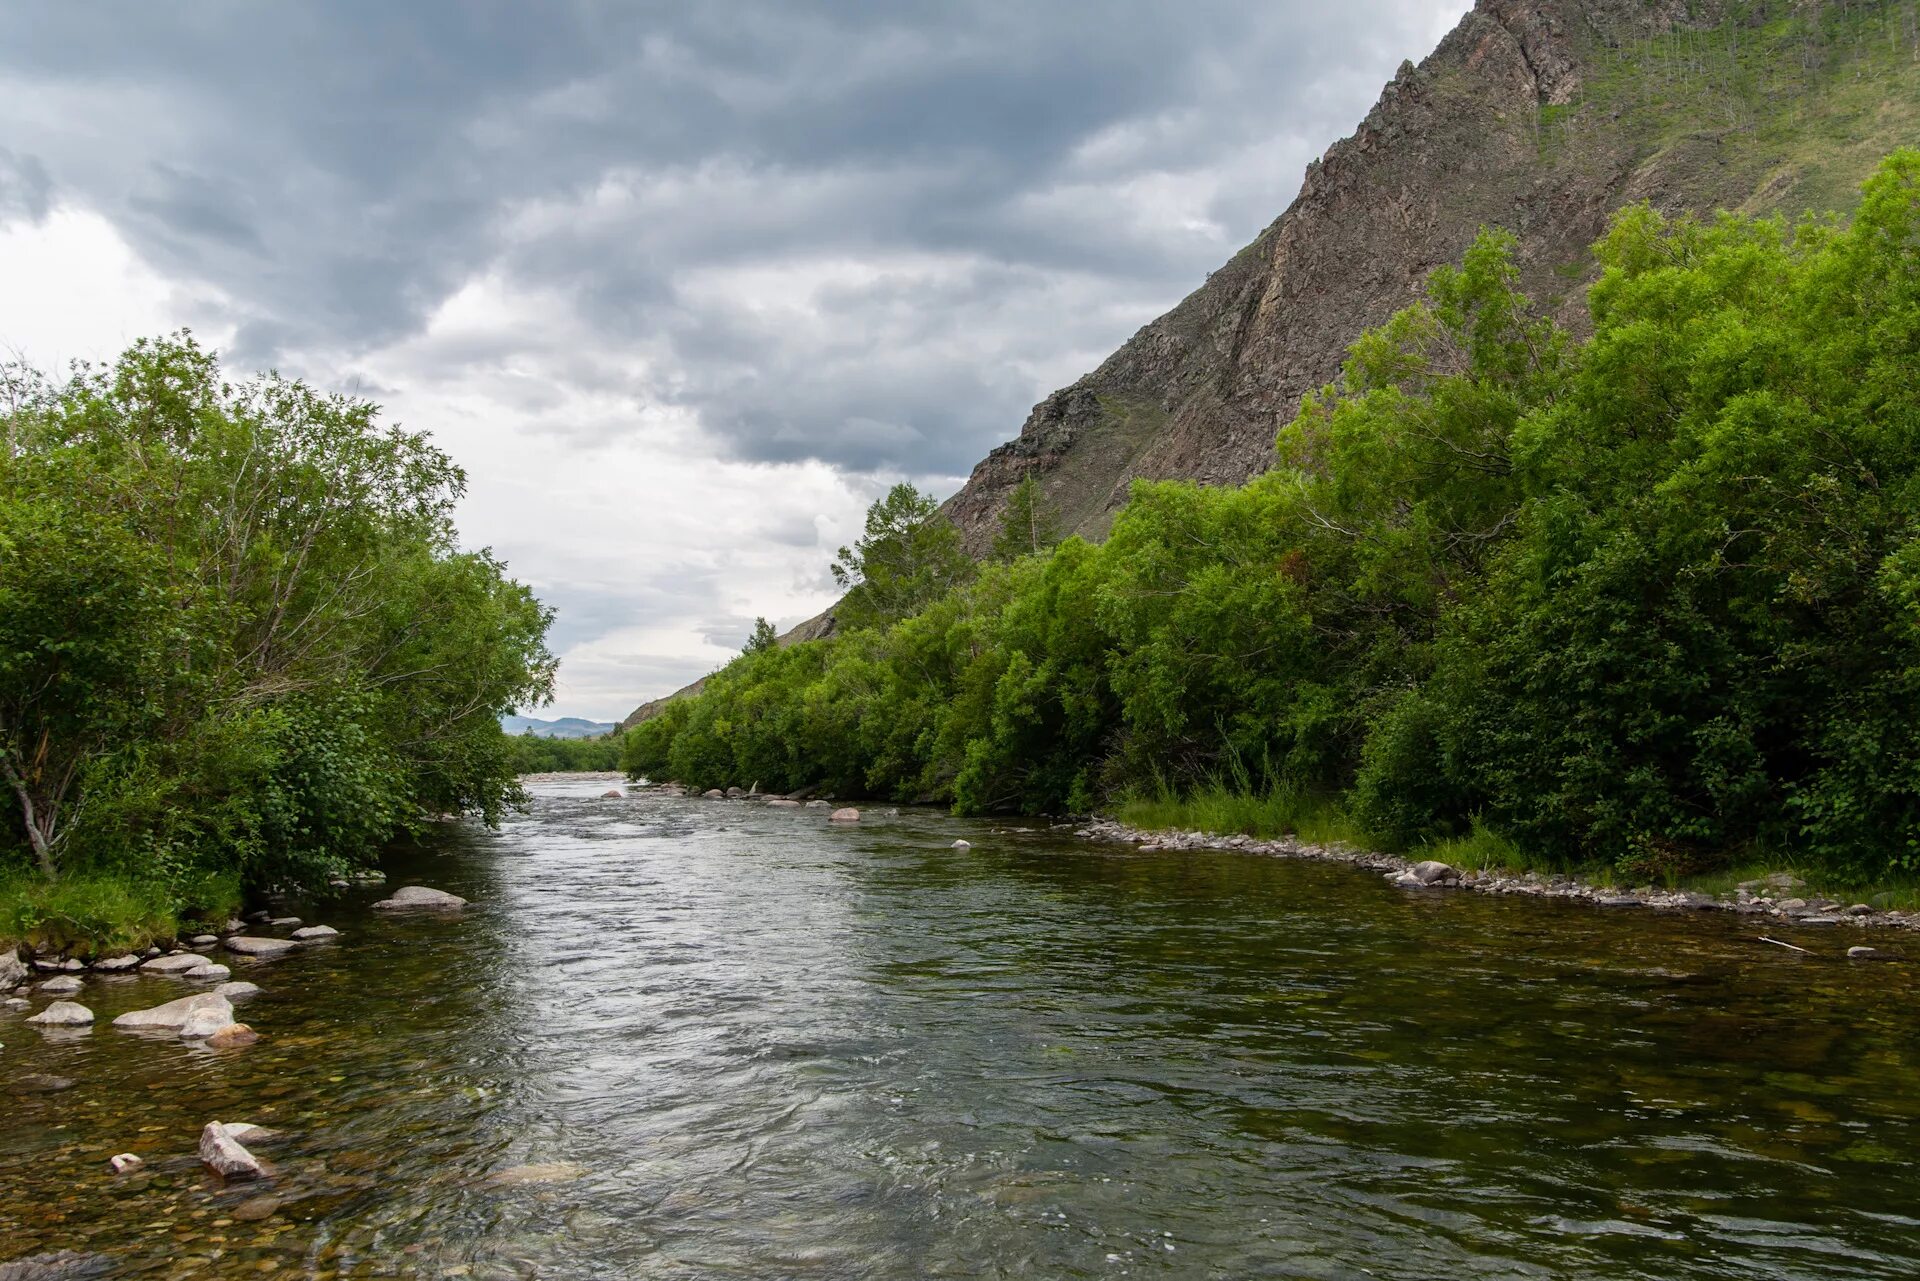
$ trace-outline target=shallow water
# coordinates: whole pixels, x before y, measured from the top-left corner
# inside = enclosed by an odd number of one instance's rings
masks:
[[[603,778],[539,784],[534,808],[496,833],[461,828],[390,861],[393,878],[457,891],[480,905],[458,919],[379,920],[357,899],[300,913],[343,929],[343,940],[275,963],[230,962],[268,990],[241,1011],[266,1039],[225,1052],[107,1027],[112,1015],[185,993],[179,980],[88,978],[96,1030],[60,1037],[0,1015],[0,1076],[50,1072],[78,1082],[65,1093],[0,1097],[0,1262],[62,1247],[110,1254],[121,1276],[735,1277],[1908,1278],[1920,1273],[1920,1023],[1912,966],[1839,962],[1852,929],[1768,930],[1819,951],[1810,957],[1758,943],[1752,922],[1443,892],[1409,895],[1355,869],[1220,853],[1150,854],[921,812],[830,828],[822,812],[654,797],[602,800]],[[282,1128],[271,1184],[223,1188],[192,1159],[198,1130],[211,1118]],[[105,1159],[126,1150],[148,1159],[141,1174],[114,1177]],[[1920,952],[1903,934],[1874,943]]]

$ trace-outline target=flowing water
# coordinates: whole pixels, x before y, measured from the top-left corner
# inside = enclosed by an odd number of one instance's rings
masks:
[[[1920,940],[1873,939],[1914,953],[1916,965],[1837,961],[1854,931],[1810,926],[1789,935],[1817,956],[1758,943],[1752,921],[1440,892],[1407,894],[1355,869],[1218,853],[1154,854],[916,811],[830,827],[822,812],[647,796],[602,800],[603,778],[538,785],[535,806],[496,833],[461,828],[389,860],[394,883],[423,882],[476,900],[460,918],[380,919],[361,897],[303,913],[343,929],[339,943],[235,971],[267,989],[242,1012],[265,1039],[227,1052],[112,1029],[111,1015],[183,994],[179,980],[88,978],[96,1029],[63,1036],[0,1017],[0,1261],[66,1248],[110,1256],[112,1275],[553,1278],[1285,1277],[1302,1278],[1907,1278],[1920,1274]],[[208,1119],[265,1123],[287,1136],[258,1150],[278,1167],[270,1183],[223,1187],[192,1158],[198,1131]],[[22,1072],[72,1078],[60,1094],[5,1093]],[[145,1156],[144,1171],[115,1177],[105,1161],[121,1150]]]

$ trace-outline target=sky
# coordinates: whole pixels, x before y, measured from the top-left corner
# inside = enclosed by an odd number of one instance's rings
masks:
[[[51,370],[72,359],[110,359],[134,338],[189,327],[239,376],[265,368],[378,400],[388,421],[429,433],[470,475],[459,518],[464,543],[489,547],[554,610],[560,686],[548,715],[610,720],[716,667],[740,648],[758,614],[785,628],[831,604],[833,551],[856,536],[866,505],[901,478],[945,498],[1049,391],[1072,381],[1201,282],[1294,199],[1308,162],[1356,126],[1402,59],[1420,60],[1466,10],[1465,0],[1389,0],[1141,3],[1134,0],[732,0],[728,4],[353,0],[265,6],[242,0],[15,0],[0,8],[0,348]]]

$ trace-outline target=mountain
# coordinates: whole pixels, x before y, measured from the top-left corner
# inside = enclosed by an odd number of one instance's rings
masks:
[[[1889,150],[1920,141],[1920,6],[1913,0],[1482,0],[1420,65],[1405,62],[1356,131],[1310,165],[1292,206],[1168,313],[1145,326],[1095,370],[1036,405],[1015,439],[991,451],[943,508],[976,556],[989,549],[1007,494],[1032,473],[1065,532],[1102,538],[1136,478],[1239,484],[1272,464],[1274,437],[1307,393],[1335,379],[1349,343],[1411,301],[1433,268],[1457,260],[1485,225],[1515,234],[1524,287],[1579,332],[1590,247],[1618,207],[1645,200],[1663,211],[1846,212],[1857,199],[1857,185]],[[782,640],[830,633],[831,610]],[[622,725],[633,724],[699,684],[641,706]]]
[[[620,727],[613,723],[595,722],[575,717],[566,717],[553,720],[546,720],[516,715],[508,715],[501,718],[502,729],[509,735],[532,734],[537,737],[574,739],[601,736]]]
[[[1756,213],[1850,208],[1857,184],[1888,150],[1920,140],[1920,18],[1910,0],[1690,0],[1481,0],[1421,65],[1404,64],[1355,133],[1310,166],[1294,204],[1172,311],[1144,327],[1093,372],[1039,402],[1014,440],[992,451],[945,507],[976,555],[987,551],[1007,492],[1033,473],[1067,531],[1101,538],[1137,477],[1238,484],[1271,464],[1273,438],[1306,393],[1334,379],[1350,341],[1411,301],[1434,267],[1457,260],[1483,225],[1518,235],[1524,286],[1578,328],[1587,252],[1616,208],[1645,199],[1664,212],[1725,208]]]

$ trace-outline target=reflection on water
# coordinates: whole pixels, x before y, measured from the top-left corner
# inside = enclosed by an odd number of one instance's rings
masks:
[[[394,859],[394,878],[454,890],[482,906],[460,919],[377,919],[359,902],[315,913],[346,933],[339,945],[235,971],[268,989],[242,1013],[267,1039],[226,1053],[112,1030],[111,1015],[182,994],[168,979],[87,979],[97,1029],[61,1039],[0,1016],[0,1072],[72,1077],[60,1094],[0,1094],[0,1261],[64,1247],[110,1255],[125,1276],[814,1277],[1268,1276],[1314,1278],[1908,1278],[1920,1271],[1920,1041],[1911,967],[1834,962],[1852,936],[1806,930],[1815,958],[1760,944],[1739,918],[1603,912],[1573,904],[1397,891],[1356,870],[1224,854],[1146,854],[919,813],[830,828],[821,813],[658,797],[600,800],[604,779],[541,785],[535,808],[497,833],[461,830]],[[212,1118],[281,1128],[272,1183],[221,1189],[192,1158],[198,1129]],[[105,1159],[126,1150],[148,1158],[140,1174],[114,1177]]]

